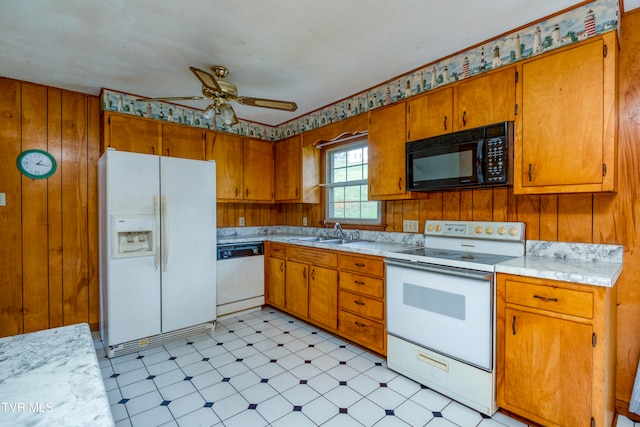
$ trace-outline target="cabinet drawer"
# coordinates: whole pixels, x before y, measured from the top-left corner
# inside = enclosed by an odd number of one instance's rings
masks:
[[[346,272],[340,272],[340,288],[356,292],[378,298],[383,298],[384,287],[384,283],[382,279],[375,278]]]
[[[310,264],[332,267],[337,267],[337,253],[332,251],[324,250],[315,248],[296,246],[287,246],[287,258]]]
[[[344,291],[340,291],[339,296],[339,304],[340,308],[380,321],[384,321],[384,303],[379,300],[373,299],[359,295]]]
[[[384,325],[380,323],[340,310],[339,315],[339,331],[343,333],[345,338],[358,342],[372,349],[382,353],[384,351],[386,338]]]
[[[591,319],[593,316],[593,293],[585,291],[548,286],[510,280],[506,280],[506,302],[580,317]]]
[[[282,244],[278,244],[270,243],[269,246],[269,257],[285,258],[286,256],[286,246]]]
[[[381,277],[383,276],[384,268],[383,260],[379,259],[365,258],[365,257],[340,254],[339,263],[339,269],[344,270]]]

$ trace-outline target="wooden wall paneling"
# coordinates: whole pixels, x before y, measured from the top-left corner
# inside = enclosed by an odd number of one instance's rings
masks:
[[[62,137],[64,148],[61,169],[63,184],[62,190],[63,234],[63,295],[64,302],[63,313],[65,325],[81,322],[86,322],[88,318],[88,267],[87,256],[88,252],[87,189],[87,145],[86,98],[79,94],[62,91]]]
[[[492,189],[478,189],[472,191],[472,220],[477,221],[489,221],[493,220],[493,193]]]
[[[427,220],[440,220],[443,216],[443,192],[430,192],[425,194],[425,198],[419,200],[420,206],[420,232],[424,234],[424,222]]]
[[[402,232],[402,201],[386,201],[385,204],[386,220],[386,224],[385,231],[392,232]]]
[[[59,170],[53,176],[48,179],[48,202],[47,206],[48,242],[49,252],[48,256],[49,286],[49,328],[64,326],[63,313],[63,252],[62,229],[62,169],[61,169],[63,154],[62,131],[62,93],[61,89],[48,88],[47,95],[47,140],[48,150],[56,159]]]
[[[245,226],[257,226],[261,225],[260,222],[260,208],[261,204],[245,204]]]
[[[420,223],[420,200],[406,200],[401,202],[402,204],[402,208],[403,212],[402,216],[402,220],[416,220]],[[400,230],[398,231],[403,231],[403,224],[401,220],[400,225]]]
[[[461,191],[443,191],[443,220],[460,220],[461,195]]]
[[[100,101],[98,97],[87,97],[87,140],[88,152],[87,159],[88,169],[87,173],[88,197],[88,244],[89,304],[89,317],[88,322],[92,330],[99,329],[100,313],[99,261],[99,233],[98,214],[99,210],[98,205],[99,200],[98,189],[98,173],[97,164],[100,154]]]
[[[7,206],[0,208],[0,266],[0,283],[2,287],[2,298],[0,298],[0,337],[23,333],[22,304],[22,243],[20,234],[21,226],[21,176],[16,167],[16,160],[20,152],[21,114],[20,83],[14,80],[6,79],[0,79],[0,191],[6,193]]]
[[[290,214],[289,212],[290,220],[289,225],[296,226],[302,226],[302,204],[297,203],[299,204],[293,204],[289,206]]]
[[[460,192],[460,220],[473,220],[473,190],[464,190]]]
[[[539,196],[535,195],[515,195],[510,191],[508,202],[508,216],[507,220],[509,221],[526,222],[526,240],[538,240],[539,238],[540,225]]]
[[[593,243],[593,218],[592,214],[593,204],[593,199],[592,194],[562,194],[558,196],[558,241]]]
[[[513,191],[512,188],[493,188],[493,202],[492,215],[493,221],[508,221],[508,207],[509,193]]]
[[[303,216],[307,216],[307,227],[321,227],[321,223],[324,217],[323,213],[322,204],[303,204]]]
[[[49,328],[48,258],[47,223],[47,179],[36,180],[22,175],[21,179],[22,195],[22,260],[23,280],[22,284],[23,296],[23,312],[24,332],[30,332]],[[47,87],[26,83],[22,83],[21,95],[22,99],[22,150],[35,149],[47,150],[47,103],[42,101],[47,99]]]
[[[278,225],[273,221],[274,213],[273,215],[274,209],[274,205],[267,204],[263,204],[262,207],[260,214],[260,221],[261,225]]]
[[[539,240],[558,241],[558,196],[554,194],[555,195],[540,195],[540,219]]]
[[[246,221],[246,210],[247,204],[243,203],[235,203],[231,206],[233,206],[233,226],[237,227],[240,226],[240,217],[244,217]],[[245,223],[246,226],[246,222]]]
[[[639,421],[640,416],[627,413],[640,353],[640,336],[637,329],[640,324],[640,214],[640,143],[640,129],[638,118],[640,107],[640,34],[640,8],[630,13],[626,13],[622,16],[620,28],[619,89],[618,178],[618,194],[613,197],[602,195],[594,196],[594,240],[599,243],[611,243],[624,244],[625,248],[623,272],[616,286],[618,290],[618,299],[616,391],[617,406],[619,411]]]

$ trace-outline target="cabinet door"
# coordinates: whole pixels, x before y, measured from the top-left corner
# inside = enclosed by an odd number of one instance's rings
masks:
[[[105,113],[104,120],[103,144],[103,148],[111,147],[121,151],[133,152],[160,155],[161,129],[161,122],[129,115],[122,115],[109,113]]]
[[[450,133],[453,129],[453,88],[447,88],[445,89],[427,93],[414,100],[408,101],[407,112],[407,141],[413,141],[442,134]]]
[[[286,269],[285,303],[287,309],[296,314],[304,317],[308,317],[308,300],[309,292],[308,285],[309,267],[307,264],[291,261],[286,261]]]
[[[302,162],[301,155],[301,142],[300,135],[274,143],[274,190],[276,202],[287,201],[296,201],[300,200],[301,194],[301,184],[302,180],[301,173]]]
[[[220,200],[229,200],[233,201],[242,199],[243,169],[243,142],[241,137],[225,133],[211,132],[207,132],[207,139],[206,160],[215,160],[216,164],[216,184],[217,198]]]
[[[523,64],[522,141],[521,179],[523,188],[559,185],[601,184],[603,180],[603,74],[603,40],[598,40]]]
[[[243,170],[244,200],[252,201],[271,202],[273,199],[273,168],[274,164],[273,157],[273,143],[269,141],[245,138],[243,142]]]
[[[591,418],[592,345],[592,327],[589,325],[507,308],[505,312],[506,330],[504,355],[505,377],[504,393],[505,403],[546,420],[554,426],[589,426]]]
[[[472,79],[462,83],[458,87],[458,111],[457,130],[463,130],[505,121],[515,121],[516,90],[516,74],[515,67],[510,67],[503,70]]]
[[[369,155],[368,166],[369,200],[382,199],[406,198],[405,124],[406,118],[405,106],[404,102],[379,110],[375,110],[370,113],[370,122],[368,148]]]
[[[337,271],[315,266],[310,266],[309,285],[309,317],[314,320],[333,329],[337,329],[338,323],[338,275]]]
[[[197,128],[181,125],[168,124],[162,123],[162,156],[185,158],[189,159],[204,160],[205,147],[204,130]]]
[[[286,263],[284,259],[269,257],[268,262],[267,282],[268,290],[268,303],[277,307],[284,308],[285,306],[285,276],[286,272],[285,265]]]

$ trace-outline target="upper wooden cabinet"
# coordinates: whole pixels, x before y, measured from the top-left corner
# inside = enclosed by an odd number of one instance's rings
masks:
[[[514,193],[519,194],[529,194],[615,191],[616,186],[617,92],[617,33],[613,31],[552,53],[525,62],[522,67],[522,99],[519,125],[516,129],[516,142],[514,176]]]
[[[161,122],[154,120],[130,115],[108,112],[104,112],[102,126],[102,153],[106,148],[110,147],[122,151],[161,155],[161,138],[162,140]]]
[[[269,141],[247,138],[243,138],[243,177],[244,201],[273,202],[274,164],[273,142]]]
[[[217,195],[218,201],[227,202],[252,201],[261,202],[271,202],[273,198],[273,143],[269,141],[258,140],[221,132],[207,132],[206,153],[204,157],[208,160],[215,160],[217,169]]]
[[[515,120],[516,110],[516,67],[507,67],[502,69],[463,81],[457,86],[457,115],[456,130],[470,129],[499,122]]]
[[[217,199],[221,201],[241,201],[243,198],[243,144],[242,137],[231,134],[214,132],[211,131],[206,133],[206,151],[205,158],[208,160],[215,160],[216,164],[216,185]]]
[[[405,102],[401,102],[377,110],[371,111],[370,116],[368,150],[369,154],[368,165],[368,177],[369,191],[368,195],[370,200],[383,200],[404,199],[413,197],[415,193],[407,192],[406,187],[405,130],[406,115]]]
[[[320,179],[319,173],[320,167],[320,150],[311,145],[302,146],[302,139],[299,135],[274,143],[274,186],[275,202],[296,203],[320,203],[320,189],[319,185]]]
[[[413,141],[429,137],[452,132],[454,128],[453,111],[453,87],[448,87],[443,89],[430,92],[410,100],[407,103],[407,141]]]
[[[191,159],[204,160],[205,156],[205,130],[200,128],[190,127],[182,125],[178,125],[167,123],[162,123],[162,147],[161,151],[163,156]]]

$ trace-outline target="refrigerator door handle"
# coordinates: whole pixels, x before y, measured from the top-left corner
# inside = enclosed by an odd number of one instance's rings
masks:
[[[162,200],[162,218],[161,220],[163,229],[161,234],[163,242],[162,243],[162,247],[163,257],[162,255],[163,272],[166,272],[168,268],[169,250],[168,222],[167,203],[167,197],[163,195]]]
[[[160,236],[159,230],[160,226],[160,215],[159,196],[154,194],[154,209],[156,225],[155,230],[154,236],[155,242],[155,259],[154,264],[156,271],[160,265],[160,255],[161,257],[160,248],[161,248],[159,235]]]

